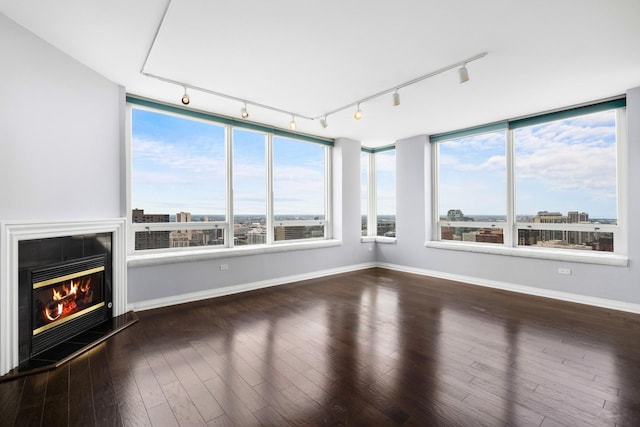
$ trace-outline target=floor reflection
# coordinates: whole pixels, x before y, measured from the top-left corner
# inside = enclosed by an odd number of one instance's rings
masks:
[[[239,425],[379,425],[584,425],[633,424],[639,411],[640,375],[636,358],[627,354],[624,339],[609,338],[606,329],[595,334],[591,320],[554,307],[546,309],[547,300],[527,300],[497,291],[486,290],[398,273],[374,273],[346,275],[338,281],[320,280],[261,293],[259,297],[237,297],[198,307],[189,317],[203,322],[180,326],[182,345],[192,346],[217,374],[204,382],[211,398],[220,404],[225,416]],[[142,357],[162,345],[161,332],[149,329]],[[639,324],[631,322],[632,332]]]

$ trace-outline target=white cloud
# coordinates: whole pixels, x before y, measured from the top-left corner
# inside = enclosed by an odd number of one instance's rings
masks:
[[[516,196],[518,207],[524,213],[559,209],[584,210],[593,213],[599,212],[603,215],[615,215],[616,185],[616,151],[613,113],[600,113],[586,116],[518,129],[514,132],[516,152],[515,164],[516,178]],[[481,213],[496,209],[491,204],[501,203],[502,197],[496,197],[497,192],[504,194],[503,181],[506,162],[503,134],[499,133],[441,143],[440,154],[440,193],[442,208],[460,208],[471,213]]]

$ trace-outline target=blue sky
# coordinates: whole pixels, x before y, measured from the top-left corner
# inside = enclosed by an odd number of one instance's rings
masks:
[[[617,218],[616,193],[616,170],[615,111],[606,111],[570,119],[557,121],[515,130],[516,215],[534,215],[539,211],[557,211],[566,215],[569,211],[587,212],[593,218]],[[447,209],[461,209],[466,215],[506,215],[506,197],[505,132],[501,131],[440,143],[440,215],[446,215]]]
[[[144,209],[146,213],[165,213],[174,214],[183,210],[195,214],[224,215],[226,191],[225,174],[225,132],[223,127],[195,120],[187,120],[164,114],[133,108],[132,133],[132,208]],[[324,215],[324,145],[305,143],[275,136],[273,142],[274,176],[274,215]],[[266,215],[266,173],[265,158],[266,136],[261,133],[238,129],[234,129],[234,211],[236,215]]]
[[[539,210],[558,211],[564,214],[570,211],[588,212],[592,218],[616,218],[615,113],[608,111],[516,130],[516,214],[521,215],[535,215]],[[225,185],[224,128],[209,123],[179,118],[133,108],[132,181],[132,207],[144,209],[148,213],[174,213],[184,211],[194,214],[225,215]],[[440,143],[440,214],[445,216],[448,209],[461,209],[466,215],[506,215],[506,199],[505,132],[501,131]],[[324,215],[323,194],[324,165],[321,161],[324,146],[274,137],[274,214],[279,215]],[[265,215],[266,200],[265,134],[235,128],[234,133],[234,212],[238,215]],[[377,153],[378,214],[395,215],[395,151]]]

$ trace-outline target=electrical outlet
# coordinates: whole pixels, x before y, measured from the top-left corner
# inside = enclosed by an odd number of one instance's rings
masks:
[[[221,271],[224,271],[229,269],[229,268],[228,264],[221,264],[219,268],[220,268]]]
[[[368,247],[368,252],[372,252],[373,251],[372,247]]]
[[[569,275],[571,275],[571,269],[567,268],[559,268],[558,270],[558,274]]]

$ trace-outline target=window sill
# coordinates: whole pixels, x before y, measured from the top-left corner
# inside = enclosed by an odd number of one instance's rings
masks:
[[[339,240],[317,240],[309,242],[279,243],[271,245],[257,245],[229,248],[200,249],[154,253],[138,254],[132,254],[127,257],[127,267],[140,267],[183,262],[199,261],[220,258],[228,258],[263,254],[333,247],[339,246],[343,243]]]
[[[545,249],[516,248],[499,246],[495,247],[488,244],[479,244],[455,242],[433,241],[427,241],[424,246],[430,248],[500,255],[570,262],[584,263],[628,267],[628,259],[626,256],[592,251],[577,253],[575,251],[558,249],[553,250]]]
[[[392,244],[396,244],[396,239],[395,237],[373,236],[362,236],[361,239],[361,243],[375,243]]]

